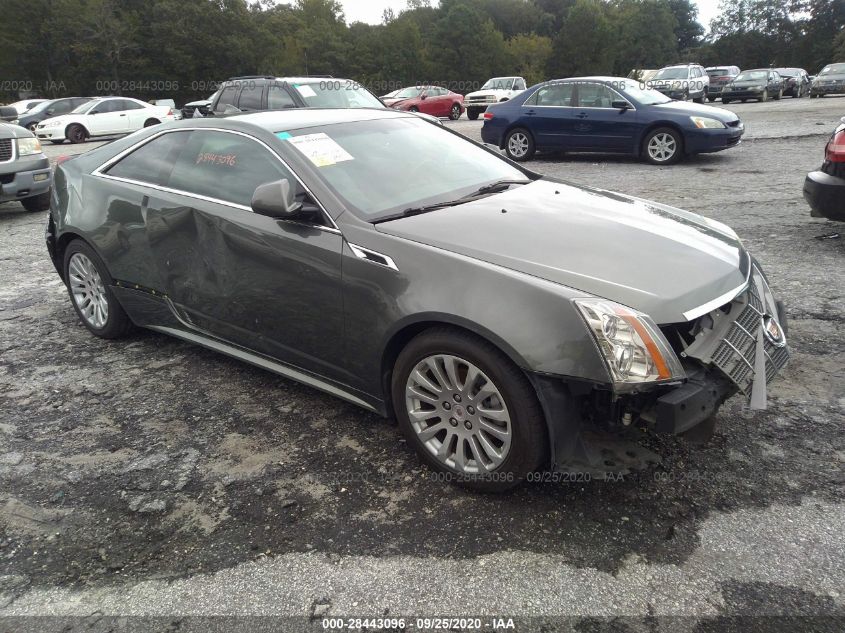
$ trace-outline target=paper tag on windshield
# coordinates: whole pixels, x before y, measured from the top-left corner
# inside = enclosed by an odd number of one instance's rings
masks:
[[[297,89],[303,97],[312,97],[317,96],[315,92],[308,84],[296,85]]]
[[[319,167],[323,167],[333,165],[342,162],[355,159],[338,144],[324,133],[317,133],[302,136],[291,137],[288,141],[292,144],[302,153],[315,165]]]

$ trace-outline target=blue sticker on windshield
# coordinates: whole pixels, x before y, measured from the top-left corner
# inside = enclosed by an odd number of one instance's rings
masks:
[[[287,132],[278,132],[277,131],[276,136],[281,139],[287,139],[291,138],[291,134]]]

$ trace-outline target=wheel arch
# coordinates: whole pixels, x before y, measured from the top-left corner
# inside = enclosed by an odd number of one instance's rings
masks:
[[[144,123],[144,127],[148,126],[161,124],[161,120],[155,117],[151,117],[147,119],[146,119]]]
[[[402,321],[388,333],[382,352],[380,377],[385,406],[388,416],[394,415],[390,384],[394,367],[399,354],[412,339],[427,330],[437,328],[446,328],[464,332],[480,338],[495,347],[513,362],[519,370],[525,373],[526,361],[515,349],[494,333],[483,327],[457,316],[439,313],[430,313],[416,316]]]
[[[66,126],[64,131],[65,139],[70,140],[68,132],[73,126],[77,126],[81,127],[84,131],[87,139],[91,137],[90,132],[84,124],[77,122],[72,122]]]
[[[647,125],[637,139],[636,150],[636,156],[642,156],[643,152],[644,139],[654,130],[658,128],[665,127],[671,128],[679,134],[681,138],[682,148],[682,154],[686,154],[686,138],[683,130],[680,125],[672,121],[663,120],[650,123],[648,126]]]
[[[55,247],[55,263],[58,272],[63,281],[65,281],[64,266],[64,257],[67,246],[74,240],[79,240],[84,243],[98,255],[105,266],[105,261],[100,253],[93,243],[80,234],[73,231],[63,232],[63,233],[56,238]]]

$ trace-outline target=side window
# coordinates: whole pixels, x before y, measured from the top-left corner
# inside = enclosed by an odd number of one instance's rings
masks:
[[[75,106],[73,101],[69,100],[61,100],[54,103],[48,108],[48,112],[53,116],[70,112]]]
[[[175,164],[171,174],[168,186],[175,189],[249,207],[254,191],[259,185],[286,177],[292,186],[299,187],[296,180],[273,154],[255,141],[238,134],[213,131],[194,131]]]
[[[258,110],[262,109],[262,105],[263,85],[259,85],[254,82],[244,84],[239,97],[238,108],[245,111],[250,110]]]
[[[156,185],[165,185],[171,166],[182,148],[188,141],[192,131],[179,131],[164,134],[143,145],[120,160],[109,168],[105,173],[112,176],[124,178]]]
[[[293,108],[297,107],[295,102],[289,92],[283,85],[276,84],[272,84],[269,86],[268,97],[268,109],[275,110]]]
[[[222,90],[220,97],[215,107],[216,110],[220,111],[224,110],[226,105],[235,105],[235,100],[238,89],[238,85],[230,85]]]
[[[525,90],[526,88],[525,81],[522,79],[517,79],[515,83],[514,89],[517,90]]]
[[[116,100],[112,99],[110,100],[105,100],[98,103],[92,108],[92,111],[96,111],[98,113],[108,113],[116,111]]]
[[[535,106],[572,106],[572,98],[573,84],[553,84],[539,89],[535,94],[536,98]]]
[[[584,83],[579,84],[578,97],[578,105],[582,107],[611,108],[612,101],[614,100],[614,93],[605,85],[594,83]]]

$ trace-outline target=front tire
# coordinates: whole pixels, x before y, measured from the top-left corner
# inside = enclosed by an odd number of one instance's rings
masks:
[[[88,133],[82,125],[76,124],[71,124],[66,131],[66,138],[73,144],[78,144],[84,142],[88,138]]]
[[[731,100],[729,99],[722,98],[722,103],[723,105],[731,103]]]
[[[515,161],[521,162],[530,160],[533,156],[536,150],[534,141],[530,132],[523,128],[516,128],[508,133],[505,139],[505,151],[508,157]]]
[[[21,200],[21,203],[28,212],[36,212],[47,211],[50,207],[50,200],[51,194],[49,190],[47,192]]]
[[[781,88],[778,93],[775,95],[773,97],[774,100],[781,100],[781,99],[783,95],[783,91]]]
[[[644,140],[642,153],[648,163],[659,165],[669,165],[678,162],[682,156],[683,150],[683,141],[680,133],[671,128],[666,127],[662,127],[651,131]]]
[[[72,240],[65,249],[63,261],[64,278],[73,307],[85,327],[96,336],[107,339],[114,339],[126,336],[133,329],[133,324],[112,292],[111,285],[112,280],[102,260],[90,246],[81,240]]]
[[[399,354],[393,372],[391,390],[393,404],[401,430],[425,463],[457,484],[478,491],[501,492],[518,485],[528,474],[542,467],[548,459],[548,443],[546,427],[541,407],[534,390],[523,373],[496,347],[471,333],[449,328],[435,328],[418,335]]]
[[[467,109],[467,116],[469,120],[477,120],[480,114],[478,110],[472,109]]]

